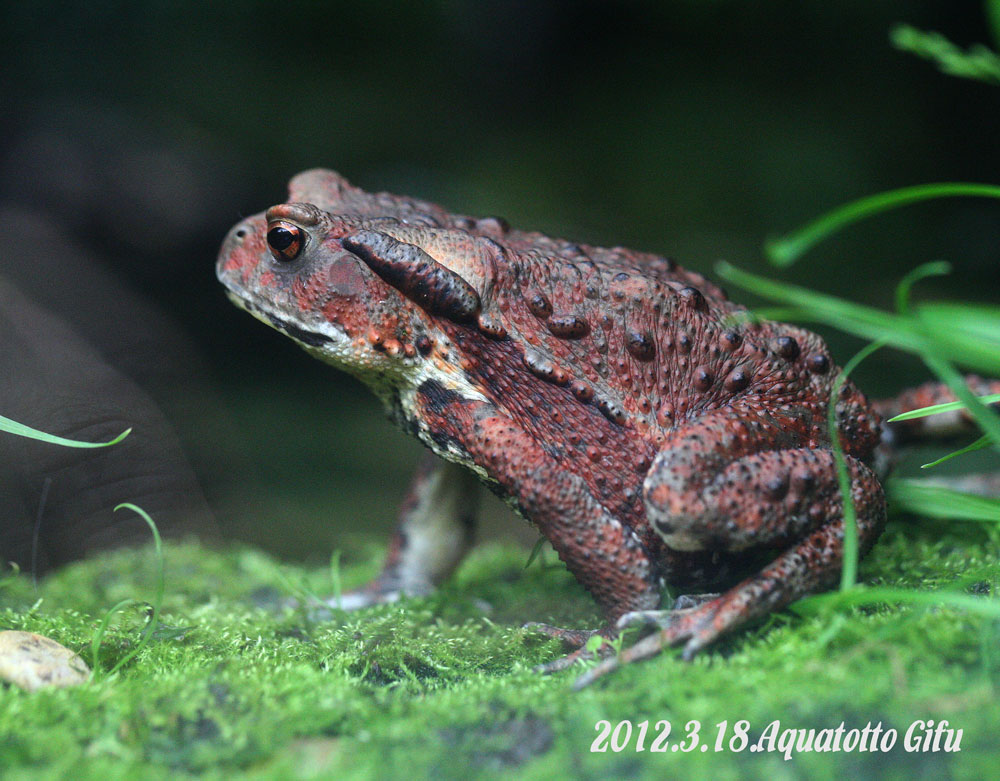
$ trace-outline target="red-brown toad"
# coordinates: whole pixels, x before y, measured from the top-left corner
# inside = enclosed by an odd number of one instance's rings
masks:
[[[240,222],[225,239],[216,271],[235,303],[292,338],[313,355],[362,379],[380,397],[394,420],[442,458],[419,469],[381,576],[346,599],[351,608],[429,591],[455,568],[470,544],[477,482],[483,482],[538,528],[568,567],[597,600],[609,622],[602,635],[613,636],[622,620],[655,620],[662,628],[626,652],[625,658],[639,658],[680,643],[687,658],[729,630],[830,584],[840,572],[843,530],[842,505],[825,412],[837,370],[822,339],[798,327],[746,318],[718,287],[668,259],[619,247],[601,248],[511,229],[501,219],[464,217],[412,198],[364,192],[331,171],[312,170],[292,179],[289,201]],[[836,417],[850,475],[862,550],[869,549],[883,526],[886,503],[872,461],[884,429],[879,410],[848,382],[841,391]],[[662,585],[681,591],[719,589],[721,594],[658,612]],[[908,399],[909,407],[951,397],[935,385]],[[548,631],[582,645],[590,632]],[[546,667],[564,667],[574,654]]]

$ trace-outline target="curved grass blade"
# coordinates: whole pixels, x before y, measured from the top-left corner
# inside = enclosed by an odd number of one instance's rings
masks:
[[[109,627],[111,620],[115,613],[133,604],[137,604],[137,600],[131,598],[127,598],[120,601],[110,608],[105,614],[97,630],[94,634],[91,640],[91,680],[95,679],[99,676],[100,652],[100,648]]]
[[[911,186],[867,196],[834,209],[796,231],[779,238],[768,240],[765,244],[764,250],[771,263],[780,267],[790,266],[812,247],[832,234],[854,223],[885,211],[921,201],[945,197],[977,197],[1000,198],[1000,186],[980,183],[946,182]]]
[[[942,350],[954,361],[976,367],[978,371],[994,376],[1000,375],[1000,306],[985,304],[966,304],[939,301],[922,303],[914,309],[915,320]]]
[[[721,261],[715,265],[716,274],[723,280],[762,297],[771,299],[808,312],[812,321],[825,323],[849,332],[869,341],[884,339],[888,345],[916,353],[922,342],[907,319],[893,314],[817,292],[791,283],[777,281],[739,269],[725,261]]]
[[[902,413],[891,418],[886,422],[897,422],[921,418],[941,413],[964,409],[966,405],[961,402],[949,402],[921,408]],[[984,404],[991,404],[996,402],[1000,402],[1000,393],[990,395],[975,397]]]
[[[897,285],[895,295],[896,310],[902,315],[910,315],[910,295],[914,284],[923,279],[934,276],[943,276],[951,273],[951,265],[945,261],[937,261],[920,265],[907,273]]]
[[[992,31],[994,45],[1000,47],[1000,0],[986,0],[984,7],[984,11]]]
[[[1000,618],[1000,600],[953,591],[920,591],[889,587],[858,585],[848,591],[837,591],[810,596],[796,603],[796,612],[802,611],[808,613],[822,607],[841,607],[899,603],[929,608],[952,607],[973,614],[995,619]]]
[[[921,469],[928,469],[939,465],[954,458],[968,453],[977,451],[989,447],[992,443],[988,436],[983,436],[967,446],[939,458],[934,461],[921,465]]]
[[[982,44],[975,44],[964,51],[940,33],[920,30],[908,25],[898,25],[891,30],[890,37],[891,41],[896,48],[935,63],[940,71],[948,75],[977,80],[1000,86],[1000,56]]]
[[[827,424],[836,466],[838,481],[843,507],[844,538],[843,543],[841,581],[840,586],[842,590],[851,588],[856,584],[859,555],[858,534],[856,512],[851,491],[850,477],[838,430],[836,410],[841,390],[851,372],[863,361],[877,350],[884,346],[884,342],[878,341],[868,345],[847,362],[834,382],[827,411]]]
[[[918,515],[945,519],[1000,523],[1000,498],[971,494],[950,489],[933,481],[895,478],[889,481],[888,486],[891,501],[900,508]]]
[[[152,614],[141,634],[139,641],[133,649],[116,663],[107,675],[112,675],[144,649],[149,642],[159,625],[159,616],[164,594],[165,580],[165,570],[161,539],[155,522],[143,509],[131,503],[123,503],[116,506],[114,510],[128,509],[138,514],[149,527],[153,535],[155,555],[158,567],[157,585],[152,603]],[[98,675],[99,649],[113,614],[119,610],[131,604],[138,604],[139,600],[127,599],[118,603],[108,611],[92,641],[92,653],[93,665],[92,679]]]
[[[809,309],[813,314],[813,319],[868,340],[879,341],[920,356],[929,369],[943,381],[966,407],[981,429],[995,443],[1000,444],[1000,418],[990,408],[979,402],[966,385],[963,377],[954,367],[954,362],[991,374],[999,373],[1000,355],[980,338],[974,338],[964,330],[957,329],[945,336],[944,329],[936,324],[932,329],[922,316],[924,307],[918,309],[919,316],[902,316],[857,304],[790,284],[773,281],[720,262],[716,267],[717,274],[726,281],[762,296],[791,305]]]
[[[920,355],[926,366],[943,381],[965,407],[984,433],[995,445],[1000,446],[1000,417],[978,399],[969,389],[964,378],[955,368],[952,362],[944,357],[943,352],[929,339]]]
[[[524,566],[524,569],[528,569],[531,565],[541,553],[547,540],[545,537],[539,537],[532,549]]]
[[[57,436],[32,428],[0,415],[0,430],[16,435],[66,447],[83,448],[95,448],[111,446],[120,442],[132,431],[131,426],[113,439],[106,442],[93,443],[69,439]]]

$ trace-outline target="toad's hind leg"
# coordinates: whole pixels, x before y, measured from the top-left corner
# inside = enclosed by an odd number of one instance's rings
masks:
[[[974,432],[977,428],[968,412],[961,409],[886,425],[894,445],[901,445],[911,441],[934,439],[945,439]],[[888,419],[902,413],[933,405],[953,402],[957,399],[949,387],[939,382],[929,382],[917,387],[909,389],[892,398],[875,401],[874,406],[883,418]],[[974,375],[965,377],[965,383],[975,396],[984,396],[1000,393],[1000,380],[987,380]]]
[[[371,582],[360,588],[343,594],[338,602],[331,600],[330,605],[349,610],[397,600],[402,597],[428,594],[455,569],[471,545],[481,489],[474,474],[464,467],[444,461],[428,452],[421,461],[400,511],[399,524],[390,543],[388,554],[381,573]]]
[[[656,619],[661,631],[644,638],[615,658],[608,658],[580,678],[577,684],[583,686],[622,664],[650,657],[667,647],[684,643],[684,658],[689,658],[723,634],[835,582],[843,560],[844,519],[833,453],[827,450],[793,449],[758,453],[740,458],[710,477],[693,509],[703,513],[700,519],[692,518],[690,506],[671,523],[663,501],[650,500],[650,487],[660,485],[653,475],[647,481],[647,505],[655,525],[682,530],[685,543],[692,548],[699,545],[734,551],[757,547],[785,549],[781,554],[761,570],[714,599],[682,611],[666,611]],[[884,495],[876,476],[865,464],[847,455],[860,549],[866,551],[877,537],[885,521]],[[648,621],[649,613],[636,617]]]
[[[971,415],[964,408],[885,425],[882,443],[878,451],[877,462],[886,473],[898,458],[900,450],[910,444],[939,440],[959,439],[977,433],[977,427]],[[939,382],[930,382],[907,390],[894,397],[873,402],[875,407],[883,418],[887,420],[899,414],[934,405],[953,402],[957,399],[949,387]],[[1000,496],[1000,472],[938,477],[933,480],[942,487],[962,492],[994,497]],[[975,396],[1000,395],[1000,381],[984,379],[974,375],[965,376],[965,383]],[[1000,403],[993,403],[992,408],[1000,410]]]

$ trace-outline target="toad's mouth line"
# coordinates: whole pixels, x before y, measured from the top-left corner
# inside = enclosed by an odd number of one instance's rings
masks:
[[[293,339],[309,347],[323,347],[336,341],[334,337],[318,332],[305,329],[278,316],[271,313],[238,295],[238,294],[227,288],[227,293],[230,299],[238,306],[248,312],[256,318],[264,322]]]

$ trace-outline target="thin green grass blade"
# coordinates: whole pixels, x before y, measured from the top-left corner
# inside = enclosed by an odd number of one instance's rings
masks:
[[[984,10],[992,32],[993,41],[994,47],[1000,47],[1000,0],[987,0],[984,4]]]
[[[528,569],[535,560],[541,553],[547,541],[546,537],[540,537],[535,543],[524,566],[524,569]]]
[[[95,448],[111,446],[120,442],[132,431],[131,427],[127,429],[110,441],[96,443],[73,440],[52,435],[30,427],[0,415],[0,430],[16,435],[66,447],[81,448]]]
[[[928,368],[941,379],[963,404],[986,436],[990,438],[994,444],[1000,446],[1000,417],[980,401],[969,389],[963,376],[956,370],[951,361],[946,359],[933,342],[929,341],[921,352],[921,357]]]
[[[1000,306],[984,304],[962,304],[951,302],[926,302],[915,308],[916,320],[950,358],[956,362],[976,367],[978,371],[994,376],[1000,375]]]
[[[995,373],[999,358],[989,350],[982,352],[978,340],[970,338],[956,339],[953,334],[946,351],[936,340],[941,334],[940,329],[929,330],[922,318],[898,316],[789,284],[773,281],[738,269],[723,261],[716,266],[718,275],[727,281],[760,295],[813,311],[816,320],[871,341],[883,341],[887,344],[919,355],[932,372],[940,378],[965,405],[979,426],[995,443],[1000,444],[1000,418],[975,398],[953,365],[957,363],[989,373]]]
[[[793,307],[758,307],[753,310],[753,314],[758,318],[764,320],[769,320],[781,322],[805,322],[812,319],[812,313],[803,308]]]
[[[987,436],[982,436],[969,445],[939,458],[934,461],[921,465],[921,469],[926,469],[935,467],[954,458],[962,455],[989,447],[993,444]]]
[[[953,490],[933,481],[895,478],[888,482],[888,491],[890,500],[895,506],[918,515],[953,520],[958,520],[1000,523],[1000,498],[971,494]]]
[[[977,197],[1000,198],[1000,186],[981,183],[946,182],[911,186],[867,196],[834,209],[798,230],[784,236],[766,241],[764,250],[771,263],[782,268],[791,265],[812,247],[832,234],[854,223],[888,210],[927,200],[945,197]]]
[[[858,585],[851,589],[810,596],[796,603],[796,612],[810,613],[820,608],[838,608],[897,603],[929,608],[951,607],[973,614],[995,619],[1000,618],[1000,600],[953,591],[919,591],[888,587]]]
[[[921,303],[917,309],[918,314],[928,326],[936,325],[949,328],[968,336],[988,341],[992,347],[1000,347],[1000,306],[993,304],[964,302],[930,301]],[[1000,362],[1000,355],[996,358]]]
[[[902,315],[910,314],[910,298],[913,285],[923,279],[934,276],[943,276],[951,273],[951,265],[946,260],[923,264],[913,269],[903,277],[897,286],[895,295],[896,307],[897,312]]]
[[[930,31],[922,31],[908,25],[898,25],[891,30],[890,39],[895,47],[935,63],[940,71],[949,75],[982,81],[994,85],[1000,85],[1000,56],[982,44],[976,44],[964,51],[941,34]]]
[[[889,345],[912,352],[918,352],[923,341],[907,320],[896,315],[820,293],[789,283],[776,281],[739,269],[724,261],[720,261],[715,268],[716,274],[725,281],[763,297],[772,299],[808,312],[811,320],[828,324],[854,334],[869,341],[883,340]]]
[[[851,372],[863,361],[877,350],[884,346],[884,342],[874,342],[864,348],[846,363],[833,385],[827,412],[827,424],[837,470],[838,483],[843,505],[843,515],[844,531],[841,582],[840,587],[843,591],[856,585],[859,556],[859,547],[856,511],[851,492],[851,482],[849,472],[840,439],[836,411],[840,393]]]
[[[343,609],[342,593],[343,594],[341,571],[341,549],[336,549],[331,553],[329,569],[332,591],[332,602],[339,609]]]
[[[138,514],[149,527],[153,535],[155,556],[158,564],[158,573],[157,584],[152,604],[152,614],[135,647],[130,652],[120,659],[108,673],[109,676],[114,674],[124,665],[142,651],[149,642],[159,623],[159,616],[165,589],[165,569],[162,542],[156,524],[148,514],[141,508],[131,503],[123,503],[116,506],[114,510],[128,509]],[[112,614],[126,605],[137,602],[137,600],[124,600],[112,608],[105,617],[99,631],[101,638],[105,633]],[[92,641],[92,649],[95,663],[94,668],[94,674],[97,670],[97,651],[100,642],[96,639]],[[97,647],[93,645],[97,641]]]
[[[941,413],[964,409],[965,405],[961,402],[948,402],[905,412],[890,418],[887,422],[897,422],[921,418]],[[994,394],[976,397],[984,404],[988,404],[1000,402],[1000,394]]]
[[[106,634],[112,618],[118,611],[130,605],[138,603],[136,599],[127,598],[120,601],[110,608],[105,614],[98,628],[92,637],[91,642],[91,681],[96,680],[100,674],[100,647]]]
[[[929,327],[933,337],[926,340],[929,346],[925,354],[941,356],[942,352],[937,346],[943,339],[960,348],[973,348],[980,345],[985,349],[984,360],[988,362],[992,356],[1000,355],[1000,308],[987,306],[945,305],[943,312],[932,305],[922,307],[917,316],[926,333]],[[911,315],[910,298],[912,286],[918,281],[927,277],[946,274],[950,271],[950,265],[944,262],[923,264],[914,269],[901,280],[896,289],[896,310],[903,316]],[[890,422],[912,419],[949,410],[966,409],[966,403],[960,401],[955,403],[936,405],[896,416]],[[969,445],[921,467],[928,468],[941,464],[955,457],[987,447],[990,443],[988,437],[984,437]],[[976,398],[984,405],[1000,400],[1000,394]],[[965,389],[966,383],[962,379],[961,386]],[[983,309],[987,310],[988,316],[983,316]]]

